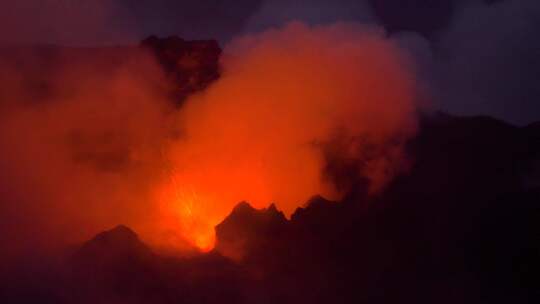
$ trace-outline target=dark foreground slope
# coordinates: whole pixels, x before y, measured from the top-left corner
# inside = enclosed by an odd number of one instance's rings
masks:
[[[540,292],[538,277],[540,273],[540,190],[538,182],[538,159],[540,134],[534,125],[518,128],[487,117],[455,117],[437,114],[422,119],[420,135],[409,144],[409,155],[415,158],[410,172],[400,177],[379,196],[370,198],[355,194],[336,204],[316,197],[304,209],[300,209],[284,224],[276,213],[274,223],[264,228],[251,224],[239,225],[251,222],[234,213],[217,227],[218,249],[226,246],[222,237],[234,231],[252,231],[237,234],[247,250],[242,265],[265,274],[259,296],[272,299],[268,303],[280,301],[330,303],[529,303],[539,299]],[[244,211],[244,217],[254,219],[254,215]]]
[[[410,172],[400,177],[378,197],[366,197],[356,191],[341,202],[331,202],[316,196],[288,220],[273,206],[263,210],[256,210],[246,203],[240,203],[216,229],[218,240],[215,252],[187,258],[170,258],[153,253],[129,228],[121,226],[100,234],[80,247],[55,274],[46,276],[48,280],[21,280],[4,284],[6,303],[32,303],[36,302],[69,303],[453,303],[535,303],[539,300],[540,250],[540,220],[538,172],[540,133],[535,125],[519,128],[485,117],[460,118],[439,114],[422,119],[420,135],[409,144],[409,155],[415,158]]]

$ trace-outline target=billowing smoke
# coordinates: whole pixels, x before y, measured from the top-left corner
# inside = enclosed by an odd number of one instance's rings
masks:
[[[0,94],[0,143],[1,147],[0,168],[2,242],[5,248],[15,249],[19,246],[27,246],[35,251],[39,243],[47,248],[66,242],[81,240],[106,227],[120,223],[140,225],[153,208],[148,194],[162,173],[160,158],[163,139],[168,136],[167,117],[172,111],[171,103],[161,93],[166,82],[152,57],[134,48],[104,50],[94,49],[5,49],[0,64],[0,78],[3,88]]]
[[[204,249],[212,247],[214,228],[239,201],[248,201],[258,208],[274,202],[288,215],[317,193],[338,200],[353,185],[348,178],[351,174],[368,182],[368,192],[376,193],[407,165],[402,145],[415,133],[416,91],[414,72],[406,55],[382,30],[351,24],[309,27],[298,22],[284,27],[237,39],[226,47],[222,60],[222,76],[207,89],[189,98],[179,109],[166,93],[170,85],[151,56],[141,50],[113,49],[115,55],[92,49],[67,49],[53,54],[45,48],[42,55],[13,53],[25,59],[1,61],[0,78],[5,88],[0,94],[0,143],[3,147],[0,165],[2,244],[16,243],[34,248],[35,243],[49,244],[80,241],[101,230],[122,223],[131,226],[154,245],[179,248],[192,244]]]
[[[177,214],[173,221],[201,247],[211,246],[214,228],[238,201],[246,200],[259,209],[273,202],[288,216],[316,193],[337,200],[348,190],[349,182],[343,180],[343,172],[353,171],[353,176],[369,180],[369,192],[377,192],[406,165],[402,149],[404,143],[415,132],[415,90],[414,75],[407,58],[394,42],[386,38],[380,29],[347,24],[309,27],[300,23],[292,23],[287,26],[233,41],[226,49],[222,64],[224,73],[209,89],[189,99],[180,114],[181,138],[172,144],[168,156],[171,161],[171,180],[161,196],[168,208],[167,214]]]

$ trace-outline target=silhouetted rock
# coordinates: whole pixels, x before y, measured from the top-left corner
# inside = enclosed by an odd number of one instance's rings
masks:
[[[130,303],[224,303],[241,303],[241,297],[240,286],[243,278],[237,266],[229,260],[216,253],[187,257],[173,257],[157,255],[146,246],[131,229],[122,225],[110,230],[100,233],[80,247],[71,258],[69,262],[69,272],[66,277],[66,285],[60,294],[66,293],[64,297],[68,303],[109,303],[113,302]]]
[[[175,86],[175,92],[180,102],[190,94],[202,90],[219,77],[220,73],[219,64],[219,58],[221,54],[221,49],[216,40],[198,40],[188,41],[175,36],[164,38],[159,38],[155,36],[150,36],[141,42],[141,46],[151,50],[168,75],[172,78]]]
[[[70,262],[69,289],[71,298],[83,297],[87,301],[105,302],[115,298],[119,298],[139,301],[154,298],[161,289],[156,257],[148,247],[140,241],[138,237],[131,229],[121,225],[97,235],[91,240],[85,243],[81,247],[72,257]]]
[[[246,202],[240,202],[232,211],[221,223],[216,226],[216,250],[224,255],[232,258],[238,260],[242,259],[244,255],[252,249],[269,246],[268,241],[273,240],[281,236],[287,223],[286,219],[282,212],[278,211],[273,203],[268,208],[259,210],[255,209]]]
[[[83,244],[81,248],[74,254],[74,259],[80,262],[84,260],[94,263],[106,263],[130,260],[134,261],[151,259],[154,255],[151,251],[139,238],[131,229],[123,225],[120,225],[112,229],[98,234],[91,240]]]
[[[314,218],[319,218],[327,216],[329,211],[337,208],[341,206],[336,205],[336,202],[330,201],[318,195],[313,197],[306,203],[304,207],[297,208],[297,210],[292,214],[291,219],[294,222],[298,223],[301,225],[315,226],[317,223],[308,223]]]
[[[538,278],[540,274],[540,187],[526,181],[531,173],[531,165],[538,161],[540,151],[536,142],[539,134],[534,125],[520,128],[487,117],[458,117],[442,114],[422,117],[420,134],[408,144],[408,154],[414,159],[410,171],[394,180],[381,194],[374,196],[351,195],[339,202],[333,202],[316,195],[288,219],[273,205],[259,211],[243,201],[216,228],[217,243],[214,252],[188,257],[165,257],[154,253],[128,228],[123,226],[101,233],[81,246],[70,261],[71,273],[66,280],[43,286],[35,283],[31,286],[21,285],[18,290],[29,294],[27,302],[35,302],[41,295],[50,302],[79,303],[321,303],[537,303],[539,299]],[[24,299],[14,292],[8,299]]]

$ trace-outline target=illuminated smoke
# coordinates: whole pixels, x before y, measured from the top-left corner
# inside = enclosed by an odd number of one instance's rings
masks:
[[[226,47],[222,59],[222,76],[204,91],[192,96],[179,110],[165,93],[169,84],[152,58],[143,51],[129,48],[99,51],[95,49],[66,49],[48,57],[45,64],[34,51],[16,52],[23,60],[0,60],[0,81],[5,85],[0,94],[0,143],[3,148],[0,160],[2,195],[2,244],[11,244],[18,239],[27,240],[16,244],[33,248],[39,243],[45,247],[83,240],[100,231],[121,223],[130,226],[156,247],[185,249],[192,245],[207,250],[213,247],[214,226],[223,220],[238,202],[247,201],[259,209],[273,202],[288,216],[316,193],[337,200],[354,184],[345,172],[352,172],[369,181],[369,191],[376,194],[396,174],[400,173],[407,162],[402,150],[403,143],[415,133],[415,78],[407,56],[381,29],[348,24],[314,27],[294,23],[281,28],[237,39]]]
[[[415,86],[413,74],[407,58],[393,41],[385,37],[385,33],[377,28],[368,28],[350,24],[310,27],[296,22],[285,27],[238,39],[226,47],[222,62],[223,72],[221,78],[205,91],[190,98],[181,111],[179,120],[180,138],[171,143],[166,156],[170,159],[171,180],[160,188],[159,196],[165,215],[177,214],[169,219],[168,224],[200,247],[210,248],[213,241],[213,227],[221,221],[239,201],[247,201],[257,208],[262,208],[273,202],[288,216],[316,193],[334,199],[339,199],[348,189],[328,174],[328,161],[350,161],[360,177],[367,178],[371,192],[378,192],[406,163],[402,149],[403,143],[415,133]]]

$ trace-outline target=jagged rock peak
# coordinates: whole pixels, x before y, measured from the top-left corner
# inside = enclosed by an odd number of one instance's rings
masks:
[[[112,242],[117,241],[140,241],[138,236],[133,230],[128,227],[124,225],[119,225],[111,229],[97,234],[93,240],[96,241]]]

